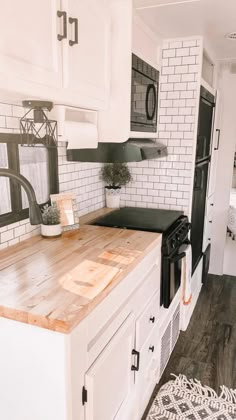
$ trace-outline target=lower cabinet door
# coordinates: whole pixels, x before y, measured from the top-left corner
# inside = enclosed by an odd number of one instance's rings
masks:
[[[159,331],[156,325],[155,326],[140,350],[140,371],[137,373],[135,382],[138,389],[138,393],[139,397],[138,399],[139,405],[139,418],[141,419],[144,412],[147,406],[155,386],[159,380],[159,364],[160,354]]]
[[[134,372],[130,369],[135,360],[132,352],[134,345],[134,319],[132,314],[130,314],[116,332],[112,338],[85,375],[85,387],[87,391],[87,401],[85,404],[85,420],[110,420],[119,418],[119,410],[122,410],[123,405],[132,400],[132,392],[134,392]]]

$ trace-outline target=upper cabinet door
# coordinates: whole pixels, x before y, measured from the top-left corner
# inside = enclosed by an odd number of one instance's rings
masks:
[[[64,44],[63,55],[64,87],[73,95],[77,98],[78,106],[96,109],[100,109],[106,105],[109,86],[109,67],[108,63],[110,38],[109,33],[110,29],[109,8],[106,1],[88,0],[63,0],[62,4],[68,12],[68,42]]]
[[[51,87],[58,87],[62,86],[62,71],[61,56],[62,42],[58,41],[57,34],[63,31],[62,18],[57,17],[57,11],[60,10],[60,0],[42,0],[38,1],[26,0],[8,0],[1,2],[0,25],[0,73],[6,74],[9,78],[22,80]]]

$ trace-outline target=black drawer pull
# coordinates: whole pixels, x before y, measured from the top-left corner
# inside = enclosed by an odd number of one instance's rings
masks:
[[[57,39],[60,41],[62,41],[62,40],[67,38],[67,13],[64,11],[57,11],[57,15],[60,19],[62,16],[63,20],[63,33],[62,35],[60,34],[57,35]]]
[[[134,365],[131,366],[131,370],[133,371],[137,371],[139,370],[140,356],[140,352],[139,352],[134,349],[132,351],[132,355],[138,356],[137,357],[137,364],[136,366]]]
[[[155,316],[151,317],[149,319],[151,323],[154,323],[155,321]]]
[[[150,346],[149,349],[151,352],[154,352],[155,348],[154,346]]]

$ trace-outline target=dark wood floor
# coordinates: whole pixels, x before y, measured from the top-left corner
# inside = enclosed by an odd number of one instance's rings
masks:
[[[170,360],[164,372],[160,382],[157,386],[154,392],[150,402],[151,403],[161,385],[168,381],[171,378],[170,373],[179,374],[183,374],[190,378],[195,378],[201,381],[203,385],[207,385],[218,391],[221,384],[236,389],[236,277],[228,276],[217,276],[209,275],[206,283],[203,287],[187,331],[181,333]],[[149,409],[149,405],[143,418],[144,419]]]

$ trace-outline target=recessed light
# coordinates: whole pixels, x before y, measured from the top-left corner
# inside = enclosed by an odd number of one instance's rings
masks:
[[[235,32],[231,32],[227,34],[226,35],[225,37],[231,40],[232,40],[236,41],[236,30]]]

